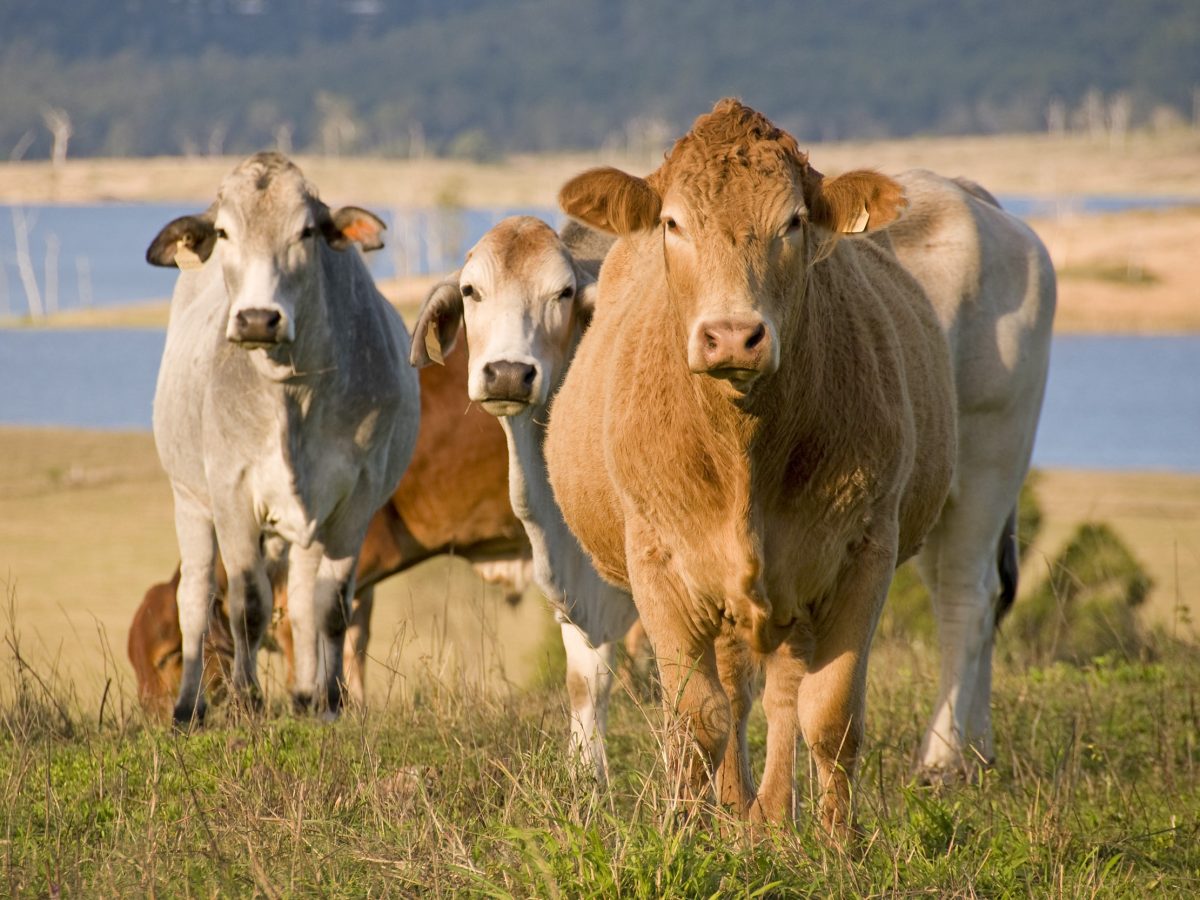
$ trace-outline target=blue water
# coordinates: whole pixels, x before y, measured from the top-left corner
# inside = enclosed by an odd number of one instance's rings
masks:
[[[95,204],[83,205],[0,206],[0,317],[28,312],[26,292],[17,267],[13,212],[24,221],[29,237],[29,254],[44,308],[53,304],[62,309],[163,299],[170,296],[176,271],[148,266],[143,253],[160,228],[176,216],[199,211],[197,204]],[[508,214],[535,214],[557,225],[562,218],[557,209],[546,207],[446,210],[375,209],[388,224],[384,249],[366,257],[376,278],[451,271],[460,264],[463,254],[493,225]],[[1167,197],[1064,196],[1043,198],[1021,195],[1003,195],[1000,202],[1020,217],[1049,216],[1067,212],[1087,214],[1136,209],[1158,209],[1198,202],[1194,199]],[[57,290],[47,290],[47,270],[51,271],[50,283],[57,281]],[[56,240],[59,249],[47,251]]]
[[[93,204],[83,205],[0,206],[0,316],[25,314],[30,309],[17,264],[14,213],[28,235],[28,250],[43,308],[72,309],[90,305],[101,306],[169,298],[178,270],[152,267],[144,261],[144,251],[164,224],[179,216],[200,211],[196,204]],[[365,257],[376,278],[446,272],[460,266],[463,254],[489,229],[507,215],[533,214],[557,225],[562,217],[558,210],[533,207],[511,207],[452,210],[374,209],[388,225],[384,248]],[[47,271],[57,272],[57,290],[47,290]]]
[[[1055,338],[1047,394],[1034,453],[1035,466],[1200,472],[1200,337],[1139,337],[1069,336]],[[157,368],[165,335],[160,331],[118,330],[68,331],[0,330],[0,424],[49,425],[112,429],[148,429]]]

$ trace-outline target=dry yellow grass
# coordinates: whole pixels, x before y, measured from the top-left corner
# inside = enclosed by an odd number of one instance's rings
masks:
[[[147,587],[170,576],[178,559],[170,492],[149,434],[0,427],[0,588],[6,581],[16,599],[16,622],[25,656],[44,672],[54,660],[88,698],[97,699],[103,687],[102,673],[132,679],[125,652],[129,622]],[[426,563],[383,583],[377,591],[375,625],[370,648],[376,690],[385,683],[384,666],[406,676],[432,669],[449,683],[457,676],[472,679],[499,672],[519,683],[527,681],[540,663],[533,648],[552,622],[541,598],[533,594],[516,608],[509,607],[497,590],[483,586],[465,561],[446,558]],[[106,647],[117,658],[106,662]]]
[[[0,579],[13,586],[24,655],[41,667],[56,660],[88,699],[97,700],[106,674],[130,681],[124,646],[130,619],[147,586],[170,576],[177,559],[170,494],[149,434],[0,427]],[[392,668],[403,677],[432,669],[444,680],[455,673],[469,680],[501,673],[518,683],[527,682],[541,662],[538,650],[552,622],[541,598],[532,590],[521,605],[510,609],[495,590],[485,588],[462,560],[435,560],[383,583],[377,591],[375,629],[370,648],[375,691],[388,680],[383,673]],[[1146,611],[1156,621],[1170,621],[1176,606],[1183,605],[1200,621],[1200,475],[1051,471],[1042,474],[1037,490],[1045,513],[1044,532],[1025,564],[1024,586],[1041,580],[1044,560],[1052,559],[1078,523],[1092,518],[1109,522],[1148,568],[1155,583]]]

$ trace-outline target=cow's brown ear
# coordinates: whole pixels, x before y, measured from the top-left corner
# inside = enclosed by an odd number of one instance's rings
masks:
[[[854,170],[832,178],[819,177],[813,187],[813,197],[806,197],[812,222],[831,231],[849,234],[880,230],[887,227],[902,217],[907,205],[903,187],[891,177],[869,170]]]
[[[651,229],[657,226],[661,209],[661,198],[645,179],[633,176],[611,167],[602,167],[589,170],[573,178],[562,187],[559,194],[559,204],[567,214],[599,230],[610,234],[625,235]]]
[[[192,252],[203,264],[211,254],[217,238],[214,224],[216,215],[214,206],[203,213],[180,217],[167,224],[152,241],[146,252],[145,258],[148,263],[155,266],[172,267],[183,261],[176,258],[177,251],[182,247]]]
[[[410,351],[410,362],[414,367],[422,368],[434,362],[442,364],[454,347],[463,317],[463,298],[458,282],[458,272],[452,278],[435,285],[422,304],[414,330]]]
[[[344,250],[354,243],[358,243],[363,251],[373,251],[383,247],[382,233],[386,228],[386,224],[378,217],[369,211],[353,206],[345,206],[331,213],[326,209],[326,214],[319,217],[322,232],[328,244],[336,250]]]

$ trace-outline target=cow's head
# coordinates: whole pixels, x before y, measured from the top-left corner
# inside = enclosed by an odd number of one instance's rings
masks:
[[[366,250],[381,248],[384,225],[375,215],[353,206],[332,211],[321,200],[296,166],[279,153],[267,152],[251,155],[223,180],[216,202],[205,212],[176,219],[163,228],[147,250],[146,258],[152,265],[186,268],[203,265],[219,245],[218,257],[230,301],[226,338],[249,348],[289,343],[295,339],[297,311],[301,299],[317,282],[321,243],[340,251],[357,242]]]
[[[465,324],[469,355],[468,396],[494,415],[508,417],[545,404],[552,388],[563,375],[584,321],[590,314],[595,282],[577,263],[563,242],[547,223],[529,216],[509,217],[495,226],[470,250],[456,280],[437,285],[423,303],[414,332],[411,355],[412,365],[423,366],[450,352],[461,324]]]
[[[568,182],[560,191],[560,204],[568,214],[600,230],[628,238],[654,238],[653,252],[660,252],[671,302],[680,313],[686,332],[686,358],[691,371],[724,381],[733,397],[745,394],[757,380],[779,368],[781,329],[803,295],[807,269],[837,233],[883,227],[899,216],[905,203],[899,184],[874,172],[858,171],[828,181],[812,167],[794,139],[757,112],[729,98],[695,121],[692,130],[675,144],[660,168],[644,179],[608,167],[587,171]]]

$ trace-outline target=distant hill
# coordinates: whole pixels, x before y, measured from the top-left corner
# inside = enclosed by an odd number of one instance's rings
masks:
[[[0,156],[45,157],[51,151],[46,109],[62,109],[71,120],[70,155],[134,155],[247,151],[273,145],[330,153],[445,154],[484,159],[506,153],[617,145],[637,148],[663,143],[724,94],[738,95],[805,139],[1111,127],[1192,120],[1200,99],[1200,2],[1192,0],[1012,0],[1004,2],[917,0],[819,2],[774,0],[139,0],[0,0]]]

